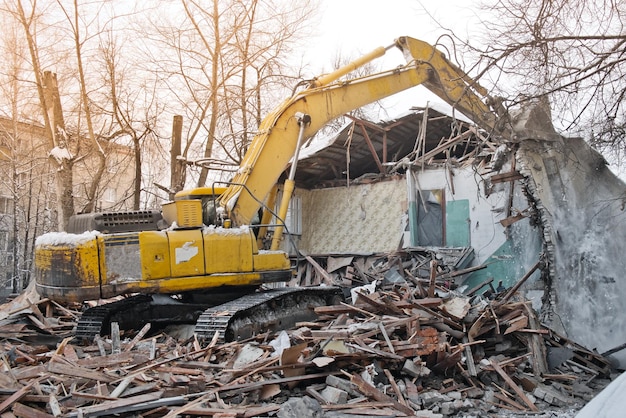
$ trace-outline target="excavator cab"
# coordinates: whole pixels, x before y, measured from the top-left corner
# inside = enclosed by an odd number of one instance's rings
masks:
[[[208,226],[221,226],[221,222],[218,216],[218,209],[217,200],[221,194],[225,191],[226,187],[202,187],[180,191],[175,196],[174,201],[167,203],[163,206],[163,215],[167,223],[172,226],[176,222],[177,227],[197,227],[201,224]]]

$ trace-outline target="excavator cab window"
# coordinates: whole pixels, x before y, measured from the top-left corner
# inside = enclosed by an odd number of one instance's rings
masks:
[[[206,196],[202,198],[202,210],[203,214],[202,215],[203,223],[208,226],[211,225],[216,225],[217,218],[216,201],[216,196]]]
[[[216,201],[217,197],[212,195],[210,196],[203,196],[201,200],[202,200],[202,215],[203,223],[208,226],[211,225],[217,225],[217,205]],[[251,226],[254,226],[255,234],[258,230],[257,224],[259,226],[262,215],[262,209],[260,209],[251,221]]]

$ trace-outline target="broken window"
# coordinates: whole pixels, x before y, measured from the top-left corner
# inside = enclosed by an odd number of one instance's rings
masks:
[[[443,189],[421,190],[416,173],[408,171],[407,175],[408,197],[409,205],[408,209],[410,244],[411,247],[426,246],[433,246],[440,247],[445,245],[445,228],[444,226],[445,194]]]
[[[445,246],[444,237],[444,190],[426,190],[417,192],[416,212],[417,242],[417,246]]]

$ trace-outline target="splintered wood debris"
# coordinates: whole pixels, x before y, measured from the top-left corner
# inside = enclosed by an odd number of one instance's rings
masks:
[[[147,326],[140,331],[98,338],[87,346],[72,340],[71,331],[80,314],[78,306],[64,306],[40,297],[30,288],[0,310],[1,353],[0,358],[0,417],[85,417],[110,416],[157,417],[193,416],[238,417],[270,416],[285,417],[411,416],[428,417],[459,416],[497,416],[501,413],[535,413],[552,409],[580,407],[609,382],[612,370],[608,360],[541,325],[529,302],[510,292],[493,293],[492,298],[462,295],[447,288],[453,271],[419,253],[404,253],[400,256],[329,258],[323,262],[310,257],[299,269],[298,282],[358,285],[344,304],[315,307],[319,319],[276,334],[264,333],[248,340],[218,344],[216,340],[201,342],[194,338],[179,340],[163,332],[151,335]]]

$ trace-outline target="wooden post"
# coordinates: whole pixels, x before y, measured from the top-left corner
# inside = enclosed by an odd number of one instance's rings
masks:
[[[528,279],[534,272],[542,266],[542,260],[538,260],[531,268],[514,286],[507,291],[501,299],[497,301],[497,305],[502,305],[506,303]]]
[[[430,263],[430,282],[429,286],[428,295],[429,298],[433,298],[435,295],[436,282],[437,272],[437,268],[438,264],[436,260],[432,260]]]
[[[171,159],[171,173],[170,192],[169,199],[173,201],[175,193],[183,189],[185,182],[185,163],[177,158],[182,154],[182,135],[183,117],[179,115],[173,116],[172,134]]]

